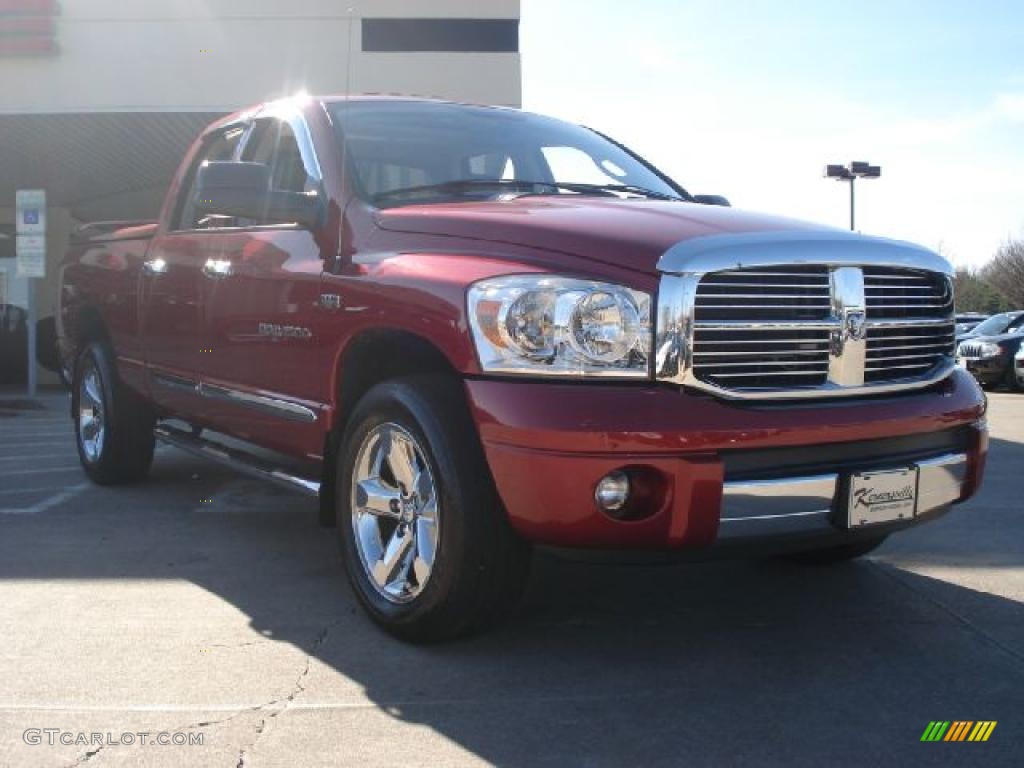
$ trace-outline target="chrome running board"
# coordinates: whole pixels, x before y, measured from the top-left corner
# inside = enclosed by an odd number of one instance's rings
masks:
[[[154,428],[157,439],[165,443],[231,468],[247,475],[272,482],[280,486],[312,496],[319,496],[320,482],[284,471],[265,460],[236,449],[196,436],[189,432],[163,423]]]

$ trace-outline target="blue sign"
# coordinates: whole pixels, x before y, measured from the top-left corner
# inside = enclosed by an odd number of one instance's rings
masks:
[[[39,209],[26,209],[23,213],[23,220],[26,225],[39,225]]]

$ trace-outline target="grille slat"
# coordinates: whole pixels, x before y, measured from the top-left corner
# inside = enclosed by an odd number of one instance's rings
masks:
[[[819,344],[828,343],[823,341],[817,342],[799,339],[790,339],[741,340],[708,340],[702,339],[695,342],[696,346],[708,344],[721,345],[733,345],[737,344],[750,345],[755,345],[758,347],[757,352],[763,351],[762,344],[799,344],[803,345],[812,344]]]
[[[910,360],[919,359],[928,361],[933,365],[936,353],[914,353],[912,354],[890,355],[882,355],[870,357],[867,361],[872,362],[882,362],[898,360]]]
[[[813,372],[791,371],[778,371],[771,374],[773,376],[803,376],[812,378],[823,374]],[[756,374],[742,373],[724,373],[722,374],[717,374],[715,378],[726,379],[747,378]]]
[[[801,350],[787,349],[781,350],[773,349],[767,352],[764,350],[734,351],[719,352],[702,352],[701,355],[707,357],[739,357],[752,355],[762,357],[767,354],[774,356],[779,355],[783,356],[800,355],[820,355],[824,350]]]
[[[926,370],[932,367],[930,363],[923,363],[919,364],[895,365],[888,365],[880,367],[876,366],[870,366],[865,368],[865,372],[886,372],[894,370],[907,370],[911,369],[922,370]]]

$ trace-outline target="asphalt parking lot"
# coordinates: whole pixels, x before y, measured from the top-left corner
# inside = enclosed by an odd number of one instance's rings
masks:
[[[1024,395],[991,395],[992,449],[982,495],[937,522],[895,537],[870,559],[827,570],[770,561],[668,566],[613,566],[540,559],[521,615],[487,636],[438,647],[407,647],[378,632],[360,612],[342,576],[332,534],[317,527],[315,503],[163,448],[148,484],[104,490],[88,485],[79,469],[62,398],[48,398],[46,410],[0,410],[0,766],[207,766],[672,765],[1021,765],[1024,741]],[[921,734],[931,720],[998,721],[987,743],[921,743]],[[158,734],[187,734],[203,744],[151,744]],[[104,744],[81,744],[78,734],[102,733]]]

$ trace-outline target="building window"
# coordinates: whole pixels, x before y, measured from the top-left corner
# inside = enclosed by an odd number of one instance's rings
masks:
[[[370,52],[519,52],[519,21],[514,19],[377,19],[368,18],[362,20],[362,51]]]

